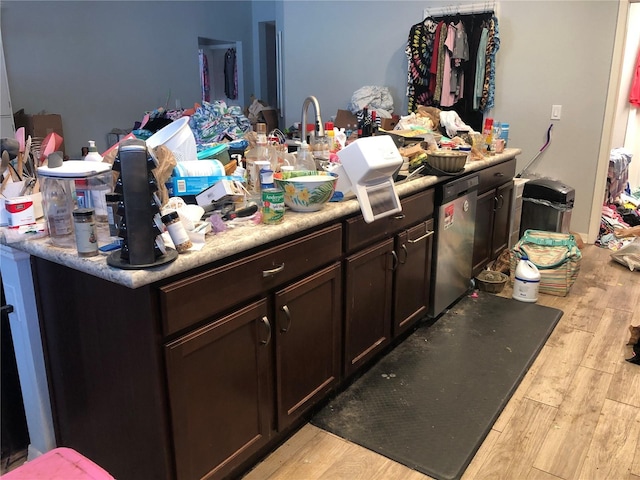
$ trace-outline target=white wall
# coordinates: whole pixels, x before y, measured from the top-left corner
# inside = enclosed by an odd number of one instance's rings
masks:
[[[468,2],[399,1],[303,1],[295,0],[260,2],[223,2],[166,1],[162,2],[26,2],[3,0],[1,20],[13,108],[36,112],[42,109],[62,113],[69,151],[79,150],[89,138],[105,135],[111,127],[128,128],[144,111],[164,104],[168,91],[185,106],[198,100],[200,91],[197,70],[197,36],[245,41],[246,97],[258,91],[253,84],[258,80],[255,35],[257,21],[276,20],[278,30],[283,31],[284,61],[285,127],[300,120],[302,102],[308,94],[318,97],[325,120],[347,105],[354,91],[365,85],[385,85],[391,90],[397,113],[406,114],[405,92],[407,63],[404,51],[410,27],[422,19],[424,7]],[[577,190],[571,228],[578,232],[588,232],[606,99],[613,52],[618,1],[610,0],[545,1],[533,0],[499,2],[501,47],[497,57],[496,104],[492,117],[511,124],[511,144],[524,150],[517,163],[520,171],[543,145],[553,103],[563,105],[563,118],[555,123],[553,142],[535,165],[535,173],[560,179]]]
[[[132,128],[134,122],[141,119],[145,112],[167,104],[169,108],[175,108],[177,99],[184,109],[201,100],[198,67],[198,37],[240,40],[247,46],[244,57],[248,67],[253,61],[251,43],[251,6],[250,2],[217,1],[213,2],[169,1],[165,2],[137,1],[130,2],[28,1],[2,1],[0,5],[0,19],[4,43],[9,85],[14,111],[24,108],[28,114],[43,111],[62,114],[66,151],[77,158],[89,139],[95,140],[99,149],[106,148],[107,134],[112,128]],[[245,99],[253,89],[253,76],[245,80]]]
[[[510,145],[522,148],[523,153],[518,158],[518,172],[524,168],[544,144],[553,103],[562,105],[562,120],[554,122],[552,143],[531,169],[535,173],[563,181],[576,190],[576,204],[573,211],[571,229],[578,232],[588,231],[611,63],[617,16],[617,2],[609,0],[567,1],[530,1],[503,1],[499,3],[499,22],[501,45],[497,58],[496,83],[496,106],[490,116],[510,123]],[[397,113],[406,114],[405,92],[407,63],[404,51],[410,27],[421,20],[424,8],[440,5],[484,2],[422,2],[397,0],[392,2],[318,2],[284,1],[286,106],[286,125],[299,121],[301,104],[305,96],[313,94],[319,98],[324,118],[333,115],[338,108],[346,108],[353,92],[364,85],[383,85],[389,87],[394,98]]]

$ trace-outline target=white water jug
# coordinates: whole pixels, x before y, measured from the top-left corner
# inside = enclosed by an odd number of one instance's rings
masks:
[[[523,256],[516,267],[512,298],[521,301],[535,303],[538,299],[538,293],[540,281],[540,274],[536,266],[525,256]]]

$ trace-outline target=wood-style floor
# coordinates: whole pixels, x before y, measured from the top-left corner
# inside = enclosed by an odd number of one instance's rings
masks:
[[[580,275],[567,297],[540,295],[538,303],[562,309],[564,315],[524,379],[495,424],[464,474],[463,479],[584,480],[640,480],[640,366],[624,361],[631,356],[628,325],[640,325],[640,271],[631,272],[628,268],[610,260],[610,251],[589,245],[584,248]],[[425,480],[429,477],[313,426],[307,424],[243,478],[246,480],[358,480]],[[508,285],[500,295],[510,297],[511,289]]]

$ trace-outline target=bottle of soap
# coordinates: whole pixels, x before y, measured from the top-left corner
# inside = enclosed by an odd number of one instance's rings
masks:
[[[95,141],[91,140],[88,141],[89,145],[89,149],[88,153],[84,158],[85,161],[91,161],[102,162],[103,158],[99,153],[95,145]]]

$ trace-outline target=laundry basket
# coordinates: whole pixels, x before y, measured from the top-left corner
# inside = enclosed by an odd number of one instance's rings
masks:
[[[146,140],[147,146],[153,156],[153,149],[160,145],[163,145],[173,152],[177,162],[197,160],[197,154],[196,141],[189,125],[190,116],[184,116],[162,128]]]

